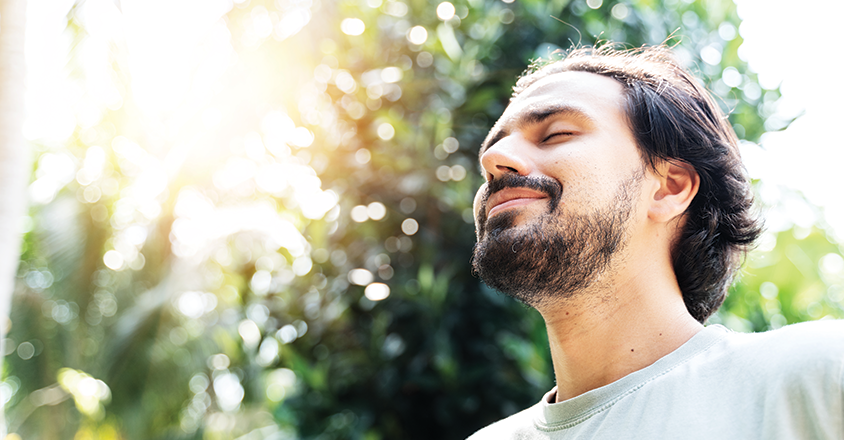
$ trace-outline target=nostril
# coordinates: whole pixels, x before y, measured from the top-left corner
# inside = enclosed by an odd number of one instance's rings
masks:
[[[515,168],[508,166],[498,165],[497,168],[502,171],[507,172],[514,173],[518,174],[518,172]]]

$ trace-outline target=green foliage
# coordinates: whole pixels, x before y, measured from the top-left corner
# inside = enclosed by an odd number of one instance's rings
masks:
[[[35,142],[41,159],[33,177],[37,183],[50,160],[69,160],[77,178],[63,183],[53,198],[33,205],[15,299],[5,377],[9,426],[24,438],[217,439],[250,438],[357,439],[464,438],[478,428],[529,405],[554,384],[544,325],[538,314],[489,289],[472,276],[468,263],[474,239],[471,203],[482,178],[477,171],[477,146],[506,105],[516,77],[532,59],[575,44],[592,44],[606,39],[626,42],[630,47],[667,41],[720,98],[741,138],[757,140],[778,92],[761,90],[739,54],[738,18],[731,0],[688,2],[677,0],[608,1],[594,9],[581,0],[503,2],[488,0],[456,1],[455,16],[443,22],[429,1],[247,1],[235,5],[223,18],[235,57],[198,109],[185,105],[150,117],[130,80],[130,67],[120,46],[110,60],[124,104],[108,110],[95,126],[81,127],[60,147]],[[804,235],[795,229],[770,235],[765,249],[749,257],[748,269],[716,319],[736,328],[755,330],[823,316],[842,316],[841,270],[833,256],[841,251],[817,228]],[[72,368],[106,384],[108,397],[88,380],[78,389],[58,383],[61,368]],[[366,27],[360,36],[340,32],[344,18],[359,18]],[[96,395],[105,410],[84,412],[77,399],[82,395]],[[67,28],[85,42],[85,27],[72,10]],[[69,68],[83,78],[81,54],[71,53]],[[410,41],[414,26],[423,26],[428,38]],[[272,35],[259,33],[261,20],[271,20]]]
[[[787,230],[766,232],[761,239],[758,248],[748,256],[740,281],[734,285],[723,307],[711,321],[722,323],[739,331],[763,331],[802,321],[844,317],[844,291],[842,273],[844,262],[840,245],[820,225],[810,226],[794,226]],[[796,198],[800,195],[785,194]]]

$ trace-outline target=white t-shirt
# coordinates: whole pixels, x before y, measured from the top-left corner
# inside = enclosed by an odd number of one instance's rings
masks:
[[[557,389],[552,390],[536,405],[487,427],[472,435],[469,440],[504,439],[533,440],[594,439],[844,439],[844,321],[827,320],[793,325],[769,332],[751,334],[735,333],[719,325],[708,326],[679,348],[651,365],[607,385],[559,403],[552,403]]]

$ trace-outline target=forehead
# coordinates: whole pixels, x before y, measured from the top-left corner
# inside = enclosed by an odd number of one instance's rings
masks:
[[[623,89],[619,82],[609,77],[589,72],[575,71],[566,71],[549,75],[537,81],[521,93],[513,100],[508,108],[518,109],[523,106],[530,106],[546,101],[564,100],[574,102],[592,103],[600,106],[607,105],[619,108],[623,101]]]
[[[612,78],[588,72],[567,71],[549,75],[537,81],[512,100],[501,117],[490,132],[484,146],[488,145],[491,139],[513,131],[536,119],[533,115],[541,115],[561,109],[572,110],[564,112],[570,117],[587,120],[598,126],[606,126],[627,127],[624,106],[624,91],[622,85]]]

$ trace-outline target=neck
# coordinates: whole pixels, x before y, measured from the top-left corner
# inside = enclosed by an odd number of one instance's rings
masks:
[[[613,382],[631,373],[646,367],[678,348],[704,327],[687,312],[674,273],[660,273],[660,266],[654,265],[643,269],[623,283],[614,282],[611,287],[593,288],[588,292],[579,292],[564,302],[538,308],[546,322],[557,385],[557,402],[563,401]]]

